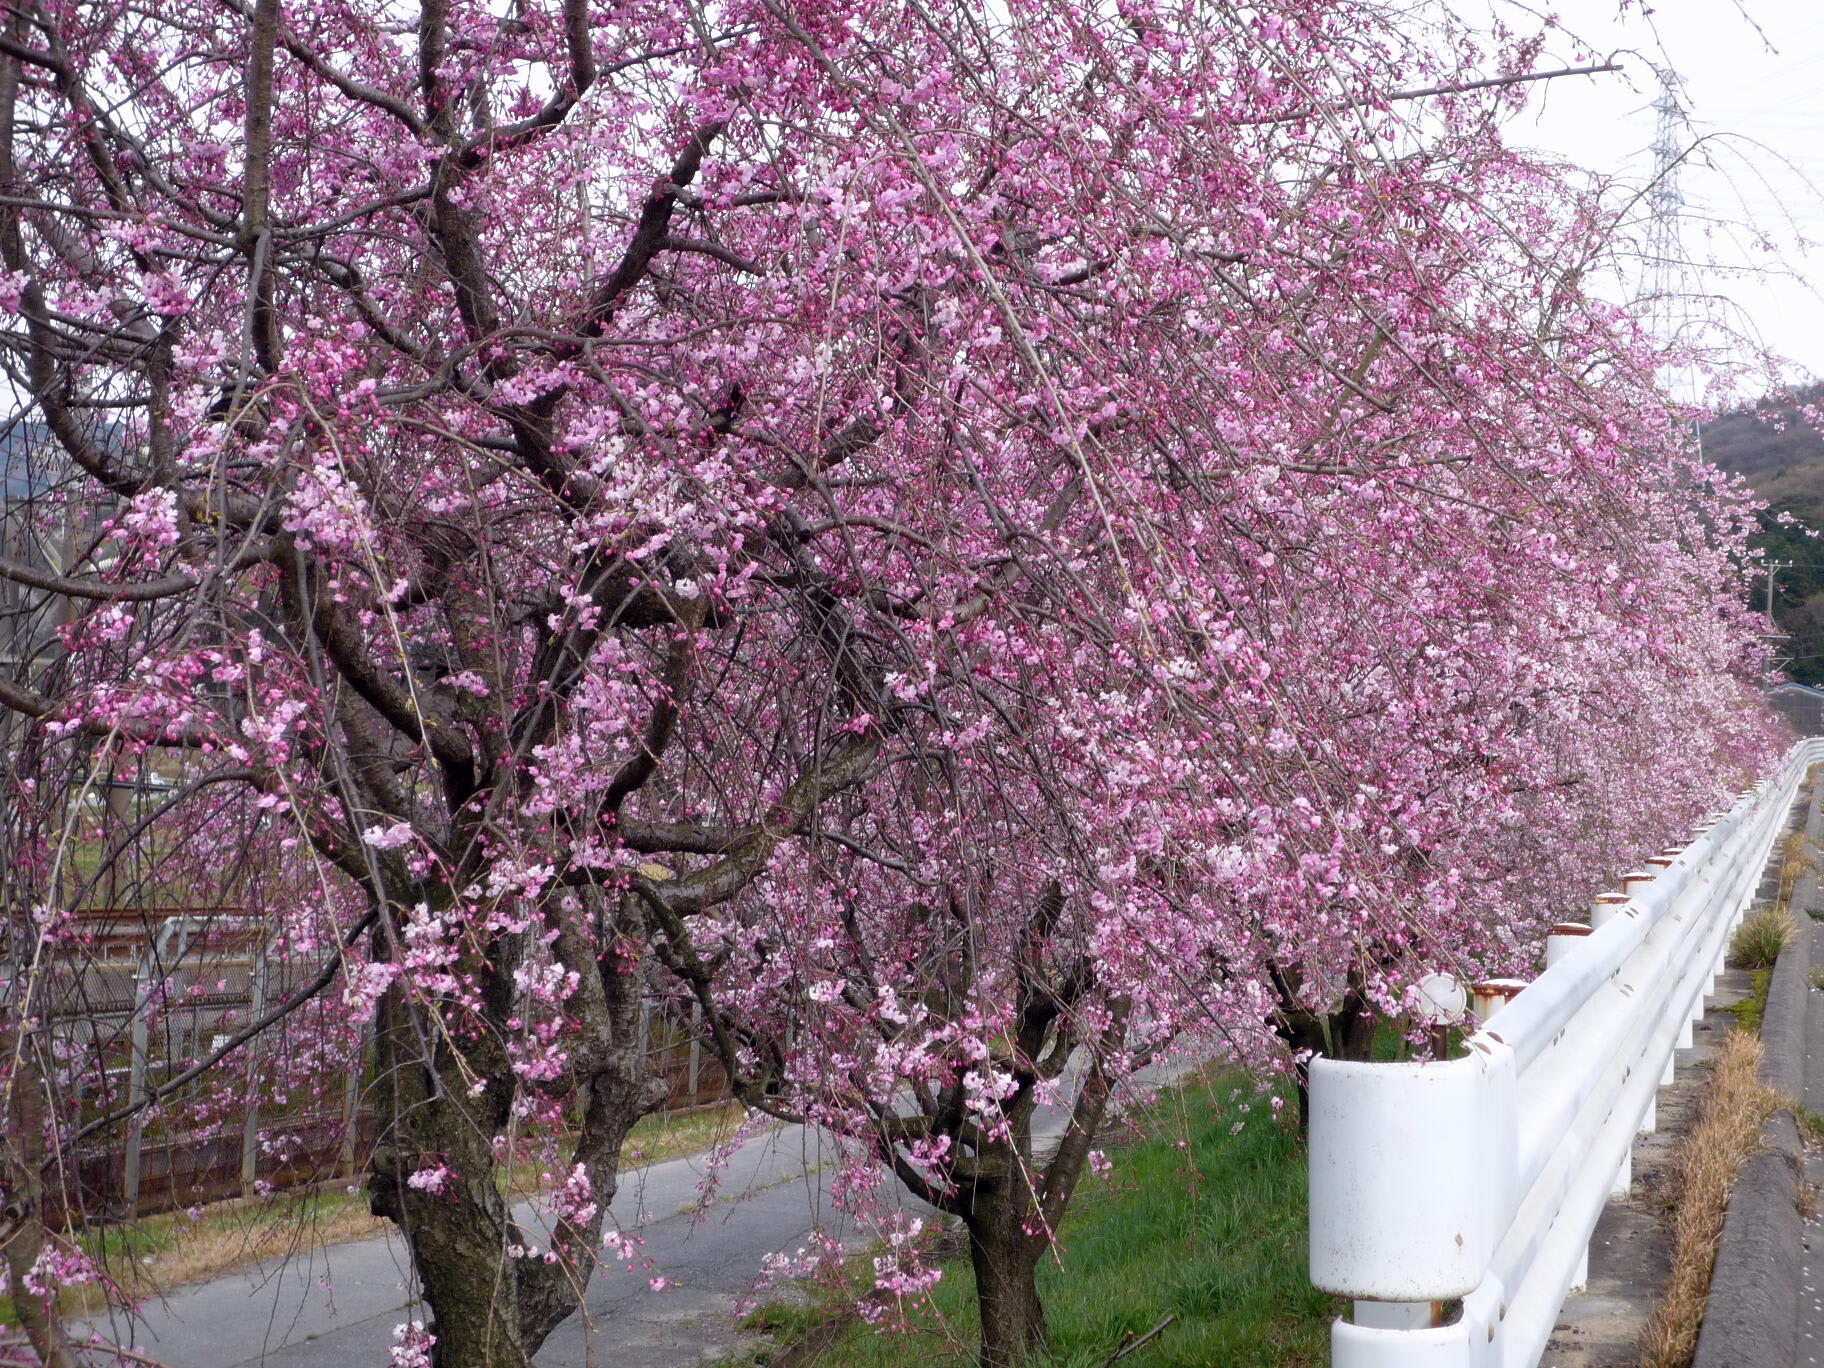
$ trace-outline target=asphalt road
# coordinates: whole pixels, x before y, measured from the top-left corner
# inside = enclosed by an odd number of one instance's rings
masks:
[[[554,1332],[535,1360],[539,1368],[676,1368],[732,1354],[743,1341],[732,1314],[769,1253],[797,1251],[819,1227],[844,1240],[853,1230],[828,1197],[835,1156],[826,1137],[796,1126],[780,1128],[749,1143],[731,1157],[712,1204],[703,1208],[698,1186],[704,1169],[702,1155],[680,1159],[627,1175],[610,1211],[615,1227],[642,1240],[641,1264],[630,1272],[619,1262],[597,1270],[581,1311]],[[413,1317],[407,1252],[401,1240],[391,1236],[310,1251],[177,1292],[144,1308],[133,1321],[93,1327],[114,1343],[128,1345],[173,1368],[384,1368],[396,1328]],[[1041,1144],[1060,1135],[1067,1119],[1061,1106],[1035,1113],[1035,1141]],[[1161,1084],[1184,1071],[1185,1064],[1149,1068],[1142,1077]],[[531,1207],[521,1205],[515,1216],[526,1228],[540,1228]],[[661,1292],[649,1286],[655,1275],[667,1281]]]
[[[843,1219],[826,1197],[831,1155],[816,1133],[790,1126],[755,1140],[733,1155],[713,1203],[700,1211],[701,1156],[675,1160],[628,1176],[610,1211],[619,1229],[642,1240],[642,1265],[631,1272],[618,1263],[597,1271],[582,1312],[556,1330],[536,1360],[540,1367],[670,1368],[732,1353],[741,1340],[730,1313],[767,1253],[798,1248],[819,1224],[841,1235]],[[396,1328],[413,1315],[404,1242],[388,1236],[309,1252],[176,1292],[145,1308],[134,1323],[95,1328],[174,1368],[384,1368]],[[523,1224],[537,1220],[530,1206],[516,1212]],[[649,1279],[666,1278],[666,1290],[653,1292]]]

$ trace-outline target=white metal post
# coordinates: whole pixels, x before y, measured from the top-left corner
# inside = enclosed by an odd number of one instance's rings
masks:
[[[1589,912],[1590,924],[1592,928],[1599,929],[1615,917],[1622,914],[1632,901],[1625,894],[1613,893],[1605,893],[1598,896],[1591,901]]]
[[[1557,923],[1549,929],[1545,941],[1544,960],[1547,969],[1574,952],[1582,943],[1582,939],[1592,934],[1593,928],[1582,923]]]
[[[1399,1302],[1358,1299],[1353,1302],[1353,1323],[1358,1326],[1396,1330],[1409,1330],[1430,1328],[1442,1323],[1442,1304],[1437,1302]]]
[[[1632,1153],[1631,1148],[1623,1155],[1610,1190],[1610,1196],[1625,1198],[1630,1194],[1632,1183]]]
[[[246,1080],[249,1098],[247,1114],[244,1121],[241,1163],[241,1183],[244,1196],[252,1194],[257,1176],[260,1123],[257,1086],[260,1076],[261,1040],[257,1036],[246,1044]],[[255,958],[251,968],[249,1021],[258,1021],[265,1013],[269,989],[270,937],[260,937],[255,950]]]
[[[1353,1303],[1353,1313],[1331,1327],[1334,1368],[1528,1368],[1540,1361],[1568,1290],[1588,1283],[1590,1237],[1606,1200],[1630,1190],[1634,1136],[1656,1126],[1656,1076],[1672,1081],[1675,1053],[1701,1006],[1708,974],[1749,901],[1804,772],[1824,758],[1822,737],[1795,746],[1777,776],[1696,832],[1686,847],[1666,851],[1591,903],[1591,926],[1560,924],[1547,937],[1545,974],[1531,984],[1474,984],[1473,1012],[1484,1023],[1459,1060],[1374,1065],[1317,1059],[1312,1066],[1309,1146],[1312,1280]],[[1463,1310],[1448,1324],[1438,1324],[1437,1304],[1456,1299]]]

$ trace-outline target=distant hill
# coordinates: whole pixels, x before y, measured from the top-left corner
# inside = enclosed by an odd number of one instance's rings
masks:
[[[1797,404],[1824,406],[1824,384],[1799,391],[1790,402],[1764,402],[1753,411],[1724,414],[1701,429],[1704,455],[1721,469],[1742,475],[1772,507],[1762,521],[1763,533],[1754,539],[1771,561],[1785,562],[1775,578],[1774,618],[1777,629],[1786,634],[1781,653],[1787,671],[1797,683],[1824,686],[1824,535],[1810,535],[1824,530],[1824,437],[1801,417]],[[1751,592],[1755,607],[1765,605],[1764,584]],[[1774,515],[1788,513],[1800,526],[1781,525]]]
[[[1736,412],[1721,416],[1701,429],[1704,455],[1721,469],[1744,475],[1762,496],[1775,506],[1804,505],[1824,511],[1824,436],[1805,422],[1792,402],[1767,402],[1757,408],[1778,415],[1776,422],[1763,421],[1757,412]],[[1824,405],[1824,384],[1799,391],[1794,399],[1802,403]]]

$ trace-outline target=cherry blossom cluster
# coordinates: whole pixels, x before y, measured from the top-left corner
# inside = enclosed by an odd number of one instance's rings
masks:
[[[394,1360],[458,1368],[530,1359],[603,1255],[664,1283],[611,1220],[628,1128],[663,1095],[647,1064],[649,1020],[688,1021],[754,1112],[811,1119],[845,1139],[834,1192],[883,1236],[877,1307],[925,1293],[935,1275],[895,1213],[893,1182],[970,1214],[974,1243],[1033,1262],[1138,1072],[1187,1043],[1267,1074],[1292,1068],[1326,1023],[1403,1017],[1423,976],[1529,972],[1545,927],[1764,769],[1779,743],[1756,695],[1768,662],[1743,594],[1754,502],[1693,452],[1691,421],[1652,381],[1669,356],[1585,283],[1615,269],[1623,209],[1503,143],[1500,118],[1524,99],[1541,36],[1410,28],[1369,0],[1019,0],[993,7],[882,0],[484,4],[170,4],[127,9],[37,0],[0,57],[10,179],[33,190],[0,206],[0,343],[51,481],[33,525],[69,544],[55,574],[0,556],[0,577],[44,596],[47,647],[0,681],[14,807],[5,852],[43,907],[86,906],[102,869],[144,860],[193,901],[242,905],[289,969],[269,1020],[185,1092],[144,1099],[145,1121],[233,1128],[236,1104],[302,1105],[357,1077],[378,1124],[368,1191],[423,1253],[480,1249],[493,1306],[439,1256],[417,1260],[431,1326],[403,1329]],[[14,1033],[54,1088],[117,1112],[104,1050],[60,1056],[26,1010]],[[9,981],[49,1000],[64,921],[9,911]],[[90,801],[96,777],[139,767],[171,800],[137,827]],[[502,1206],[498,1170],[528,1162],[552,1176],[536,1232]],[[1054,1159],[1033,1160],[1038,1106],[1070,1114]],[[136,1008],[155,1028],[184,1010],[181,975]],[[301,1154],[300,1130],[276,1117],[260,1140],[274,1160]],[[33,1132],[55,1153],[76,1127],[49,1117]]]

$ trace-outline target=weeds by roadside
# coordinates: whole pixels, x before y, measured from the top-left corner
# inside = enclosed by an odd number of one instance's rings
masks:
[[[1729,1196],[1742,1163],[1760,1147],[1761,1128],[1769,1115],[1784,1103],[1777,1092],[1758,1080],[1762,1043],[1747,1031],[1735,1031],[1722,1040],[1711,1069],[1697,1123],[1681,1145],[1674,1163],[1673,1189],[1676,1214],[1673,1224],[1672,1267],[1665,1292],[1656,1303],[1642,1342],[1640,1368],[1686,1368],[1695,1349]]]
[[[1776,907],[1765,907],[1749,914],[1736,929],[1730,944],[1729,961],[1738,967],[1759,970],[1770,970],[1797,933],[1798,925],[1792,913],[1783,905]]]
[[[1735,1014],[1739,1030],[1758,1037],[1762,1023],[1771,983],[1771,969],[1759,969],[1752,973],[1750,992],[1737,1002],[1716,1009]]]
[[[1819,852],[1812,848],[1806,837],[1805,831],[1803,827],[1787,835],[1783,845],[1778,906],[1789,907],[1793,893],[1800,878],[1805,874],[1819,872]]]

